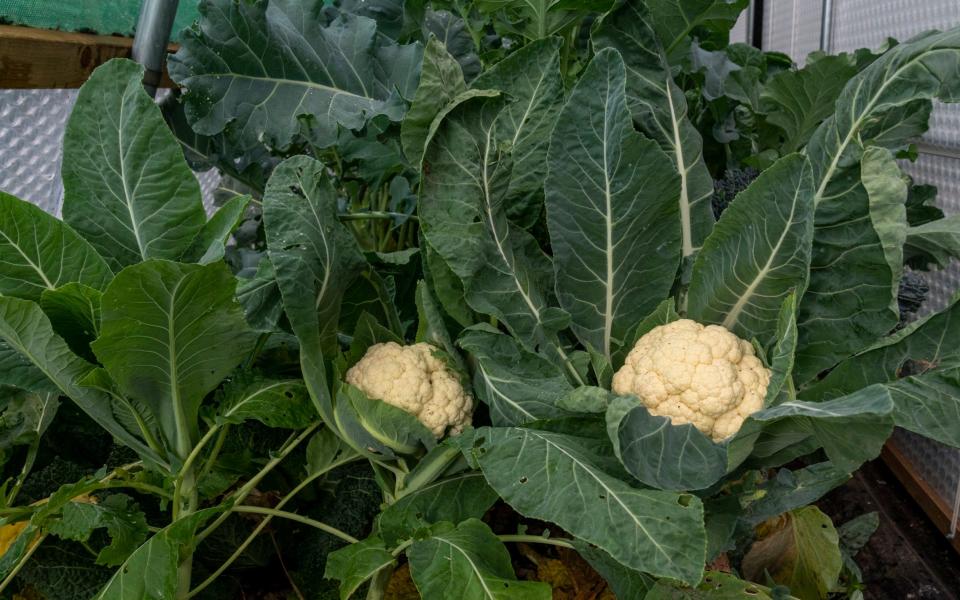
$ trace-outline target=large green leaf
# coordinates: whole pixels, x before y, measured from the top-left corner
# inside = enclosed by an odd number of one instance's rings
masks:
[[[475,393],[489,406],[492,423],[497,426],[518,425],[536,420],[561,417],[567,413],[557,407],[557,401],[573,389],[561,370],[557,366],[538,355],[525,351],[511,336],[479,327],[466,331],[458,342],[476,361],[476,371],[473,378]]]
[[[560,33],[562,29],[574,23],[583,16],[583,12],[594,10],[601,11],[608,10],[613,0],[579,0],[575,2],[563,0],[478,0],[475,4],[482,12],[499,13],[503,16],[494,22],[502,34],[522,36],[530,40],[539,40]]]
[[[685,494],[638,489],[597,467],[597,460],[580,439],[570,435],[522,428],[481,428],[475,431],[472,454],[479,463],[487,480],[504,500],[525,516],[550,521],[583,540],[599,547],[628,567],[658,576],[673,577],[693,584],[700,580],[704,564],[705,540],[702,503],[695,497]]]
[[[321,0],[263,0],[256,2],[237,2],[233,0],[205,0],[199,4],[200,22],[197,28],[185,31],[181,39],[181,49],[169,61],[171,77],[187,91],[185,98],[187,116],[196,131],[209,136],[226,131],[242,151],[264,143],[284,150],[301,134],[321,148],[336,143],[338,126],[358,130],[377,114],[398,122],[406,109],[403,99],[412,97],[417,84],[422,51],[420,44],[400,45],[377,37],[377,23],[371,19],[342,12],[328,23],[321,13],[325,3]]]
[[[483,73],[472,84],[473,89],[490,89],[503,91],[511,99],[496,122],[495,137],[498,143],[508,145],[513,167],[504,202],[507,216],[522,226],[531,226],[540,215],[544,181],[547,171],[547,155],[553,129],[564,101],[564,87],[560,72],[560,40],[555,37],[534,42],[518,50]]]
[[[799,70],[785,70],[773,76],[763,87],[761,101],[767,122],[783,130],[785,139],[781,151],[787,153],[801,150],[820,123],[833,113],[835,101],[848,81],[858,70],[850,56],[823,56]]]
[[[813,260],[810,283],[799,312],[800,343],[797,360],[798,382],[811,381],[818,373],[875,342],[898,322],[891,310],[891,295],[896,295],[896,285],[890,290],[891,272],[883,230],[893,226],[889,223],[878,227],[874,220],[879,216],[871,209],[876,198],[865,189],[859,163],[869,145],[895,149],[924,130],[931,98],[953,103],[960,100],[960,84],[956,74],[960,66],[960,28],[946,32],[929,32],[893,48],[851,79],[837,100],[834,114],[818,127],[805,150],[813,168],[817,210]]]
[[[509,552],[487,525],[477,519],[469,519],[454,527],[450,523],[433,528],[429,537],[415,542],[407,552],[411,576],[422,597],[440,600],[549,600],[552,596],[550,587],[547,583],[516,580]]]
[[[743,580],[730,573],[712,571],[705,574],[703,582],[695,587],[681,586],[674,582],[666,580],[658,581],[648,594],[644,596],[644,600],[740,600],[747,598],[754,600],[797,600],[792,596],[786,596],[781,593],[777,595],[769,588]]]
[[[582,558],[606,580],[618,599],[645,598],[646,593],[654,586],[654,579],[642,572],[631,569],[614,559],[602,549],[575,539],[573,543]]]
[[[243,307],[248,321],[255,330],[262,331],[270,331],[274,330],[283,312],[282,296],[279,289],[273,264],[267,257],[262,257],[252,277],[238,279],[237,292],[237,298]]]
[[[207,264],[223,258],[226,246],[230,236],[241,221],[252,197],[245,195],[240,195],[232,198],[222,205],[203,226],[182,258],[186,262],[198,262],[202,264]]]
[[[36,393],[8,388],[0,390],[0,440],[0,448],[5,454],[12,446],[32,443],[42,436],[52,421],[60,404],[57,392]]]
[[[396,559],[386,548],[382,539],[378,537],[371,537],[356,543],[352,544],[329,554],[325,565],[324,578],[340,580],[340,600],[347,600],[366,580],[375,575],[378,571],[395,563]]]
[[[669,490],[696,490],[710,487],[726,473],[727,455],[725,448],[715,443],[691,424],[673,425],[668,417],[653,415],[633,397],[616,397],[611,401],[606,413],[608,432],[618,456],[628,471],[641,482],[655,488]]]
[[[64,395],[69,397],[96,422],[116,438],[158,466],[164,466],[166,461],[144,444],[142,440],[122,425],[109,396],[101,391],[83,387],[80,383],[95,369],[93,365],[72,353],[63,339],[55,334],[49,320],[38,305],[30,301],[0,296],[0,341],[8,348],[16,352],[31,365],[31,374],[41,373]]]
[[[935,372],[906,378],[889,385],[888,389],[894,402],[894,418],[896,425],[948,445],[960,448],[960,370],[954,369],[946,372]]]
[[[112,277],[112,273],[104,260],[91,245],[73,231],[69,226],[35,206],[8,194],[0,192],[0,294],[37,301],[44,290],[54,289],[67,283],[76,282],[102,290]]]
[[[115,270],[150,258],[179,260],[206,222],[199,185],[153,99],[143,89],[143,67],[131,61],[116,59],[98,68],[81,89],[67,125],[63,146],[63,219],[90,242]]]
[[[533,351],[550,340],[567,321],[564,312],[548,305],[549,291],[554,286],[550,262],[531,235],[507,220],[503,205],[510,178],[510,157],[495,141],[496,122],[502,103],[497,97],[473,96],[453,108],[439,124],[425,154],[425,173],[420,192],[420,219],[427,240],[464,284],[466,301],[476,311],[496,317],[529,349]]]
[[[688,316],[701,322],[720,324],[745,339],[757,338],[765,346],[775,335],[780,308],[791,291],[805,288],[808,273],[813,232],[813,185],[809,164],[801,155],[791,155],[780,160],[758,177],[725,211],[696,259],[688,296]]]
[[[614,47],[622,54],[625,63],[627,78],[626,83],[627,103],[641,131],[660,145],[673,161],[680,176],[679,212],[681,223],[682,256],[692,256],[710,232],[714,221],[710,203],[713,192],[713,182],[702,157],[702,138],[688,118],[688,109],[683,92],[674,81],[664,53],[649,23],[649,17],[643,3],[629,2],[605,17],[593,35],[593,42],[597,48]],[[669,10],[669,2],[664,2],[664,10]]]
[[[626,99],[626,73],[622,58],[614,48],[603,49],[595,56],[573,90],[552,133],[549,156],[549,173],[545,184],[547,215],[559,303],[572,317],[571,327],[582,343],[609,358],[622,345],[630,329],[670,293],[680,261],[680,232],[678,216],[678,196],[680,181],[671,162],[655,142],[635,132]]]
[[[885,383],[895,380],[898,376],[934,369],[944,369],[960,366],[960,347],[952,341],[960,338],[960,297],[956,297],[947,309],[914,322],[892,335],[881,340],[861,353],[846,360],[833,369],[826,377],[801,392],[801,398],[813,400],[832,398],[851,392],[875,383]]]
[[[148,527],[145,516],[131,497],[124,494],[113,494],[98,502],[85,502],[75,501],[67,503],[63,508],[59,518],[49,525],[50,532],[64,539],[82,542],[87,542],[96,529],[106,529],[111,539],[111,543],[99,550],[96,560],[96,564],[116,566],[121,564],[147,539]]]
[[[774,343],[770,351],[770,376],[764,401],[765,407],[777,402],[779,398],[788,398],[793,391],[792,376],[798,335],[796,322],[797,294],[791,292],[784,301],[778,317]],[[783,391],[788,392],[781,395]]]
[[[293,429],[301,429],[308,426],[317,419],[317,413],[309,398],[305,385],[301,380],[283,380],[271,379],[248,373],[241,372],[220,390],[220,403],[218,418],[230,423],[240,423],[246,420],[256,420],[270,427]]]
[[[814,247],[809,286],[801,302],[798,320],[799,335],[796,372],[799,383],[809,382],[818,373],[870,345],[890,331],[899,320],[897,294],[903,266],[903,244],[906,228],[905,208],[906,186],[892,157],[887,150],[873,147],[865,151],[861,165],[845,172],[835,183],[847,186],[842,197],[823,202],[817,207]]]
[[[44,290],[39,302],[41,307],[50,320],[55,332],[65,340],[73,352],[89,360],[95,361],[89,344],[99,335],[101,316],[102,291],[79,283],[69,283],[59,288]]]
[[[217,263],[205,266],[151,260],[125,269],[119,273],[103,295],[101,335],[92,345],[93,350],[123,395],[149,408],[157,420],[170,449],[182,459],[189,453],[198,437],[198,413],[201,401],[247,356],[253,344],[254,337],[234,296],[236,281],[225,264]]]
[[[748,0],[647,0],[654,27],[669,55],[684,48],[689,37],[698,27],[717,28],[725,31],[731,29],[741,13],[748,5]]]
[[[44,372],[35,365],[26,357],[5,342],[3,336],[0,336],[0,385],[9,386],[19,389],[35,392],[55,392],[60,389],[46,376]]]
[[[365,260],[352,234],[338,219],[335,192],[327,177],[323,164],[307,156],[297,156],[281,163],[270,178],[264,198],[264,222],[270,259],[275,269],[287,316],[294,331],[302,344],[318,336],[321,350],[329,353],[336,348],[336,335],[341,301],[345,290],[366,264]]]
[[[831,490],[847,482],[850,478],[850,474],[837,468],[829,462],[821,462],[797,470],[779,469],[776,474],[764,483],[757,492],[751,494],[754,498],[747,504],[745,511],[741,517],[746,523],[752,526],[791,510],[803,507],[818,500]]]

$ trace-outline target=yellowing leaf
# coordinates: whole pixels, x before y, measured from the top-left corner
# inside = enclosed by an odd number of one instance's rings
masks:
[[[793,596],[808,599],[826,599],[829,591],[837,583],[842,565],[838,534],[829,517],[814,506],[807,506],[764,522],[757,528],[758,538],[743,559],[742,570],[745,577],[753,582],[766,583],[768,578],[779,584],[789,587]]]

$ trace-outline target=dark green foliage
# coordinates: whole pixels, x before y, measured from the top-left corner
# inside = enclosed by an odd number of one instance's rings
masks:
[[[711,200],[711,204],[714,216],[718,218],[739,193],[748,187],[750,183],[760,175],[758,171],[752,167],[748,167],[744,169],[727,169],[722,179],[714,180],[714,193]]]
[[[77,481],[92,472],[89,468],[57,455],[48,464],[31,472],[27,478],[21,491],[24,501],[36,501],[47,497],[65,484]]]
[[[926,299],[930,289],[929,285],[922,273],[911,271],[905,271],[899,285],[897,300],[900,312],[900,322],[898,325],[898,329],[903,327],[910,318],[918,312]]]
[[[35,592],[45,600],[75,600],[91,598],[100,590],[112,574],[113,569],[95,564],[89,551],[79,543],[50,538],[42,544],[18,576],[17,585],[21,590],[29,589]]]

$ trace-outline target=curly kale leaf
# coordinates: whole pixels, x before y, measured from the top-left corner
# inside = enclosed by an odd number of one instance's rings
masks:
[[[757,170],[751,167],[743,169],[730,169],[726,170],[722,179],[714,180],[714,193],[711,200],[712,207],[715,218],[719,218],[723,212],[740,192],[746,189],[759,174]]]

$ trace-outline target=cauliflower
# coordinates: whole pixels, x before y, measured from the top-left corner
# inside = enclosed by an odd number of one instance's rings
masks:
[[[447,367],[445,363],[434,355],[435,348],[426,343],[403,346],[393,342],[374,344],[368,349],[363,358],[346,372],[346,381],[361,390],[370,398],[380,400],[403,410],[415,416],[439,439],[449,430],[451,434],[459,434],[471,421],[474,400],[463,388],[457,375]]]
[[[771,373],[755,355],[753,346],[719,325],[704,325],[688,319],[682,319],[655,328],[640,338],[627,356],[624,365],[613,377],[612,388],[616,394],[635,394],[651,414],[669,417],[674,424],[690,423],[717,442],[734,435],[740,428],[746,417],[762,408]]]

